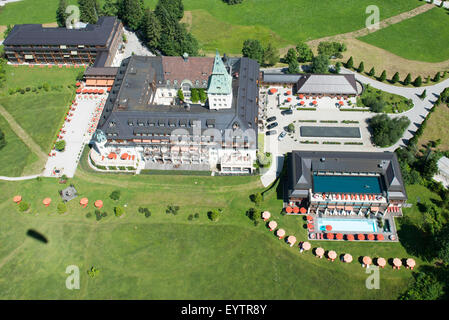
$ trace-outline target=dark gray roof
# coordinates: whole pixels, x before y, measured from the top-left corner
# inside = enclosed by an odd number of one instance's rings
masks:
[[[297,93],[306,93],[335,94],[358,94],[357,85],[354,74],[306,74],[298,80],[297,85]]]
[[[189,109],[183,106],[175,105],[170,106],[149,104],[153,89],[150,84],[153,83],[156,87],[164,85],[164,72],[161,57],[132,56],[123,61],[116,76],[114,85],[109,95],[99,122],[98,128],[107,134],[117,134],[112,139],[146,139],[141,136],[136,136],[136,133],[170,134],[174,128],[183,129],[193,132],[192,121],[196,120],[201,121],[202,130],[213,128],[220,130],[231,129],[238,126],[242,131],[252,127],[255,132],[255,140],[257,144],[257,119],[258,107],[257,103],[258,93],[257,83],[259,72],[259,66],[256,61],[246,58],[228,58],[227,62],[233,73],[238,72],[238,77],[233,77],[232,83],[233,91],[233,103],[231,109],[211,110],[207,106],[191,105]],[[140,126],[133,121],[131,126],[128,120],[139,120],[144,124]],[[173,123],[175,127],[169,125]]]
[[[113,76],[115,77],[119,68],[117,67],[96,67],[88,66],[85,71],[84,74],[86,76]]]
[[[283,83],[294,84],[298,82],[300,78],[304,76],[303,74],[292,74],[272,73],[266,73],[264,70],[263,75],[263,82],[268,83]]]
[[[15,25],[3,44],[6,46],[11,45],[97,45],[102,46],[106,45],[109,37],[118,23],[117,17],[100,17],[96,25],[88,24],[86,28],[80,29],[54,28],[45,28],[40,24],[21,24]]]
[[[395,153],[387,152],[336,152],[330,151],[326,152],[314,151],[292,151],[289,158],[288,171],[289,169],[289,178],[288,187],[290,196],[311,189],[313,185],[312,177],[313,173],[318,171],[331,172],[356,173],[379,173],[383,178],[390,199],[407,199],[406,193],[399,164]]]

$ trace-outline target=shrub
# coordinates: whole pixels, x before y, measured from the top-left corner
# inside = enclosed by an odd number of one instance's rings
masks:
[[[194,215],[195,219],[198,219],[199,217],[199,213],[195,213]]]
[[[99,275],[100,270],[96,268],[93,265],[90,270],[87,271],[88,275],[92,278],[93,278]]]
[[[375,69],[376,68],[372,67],[368,74],[370,76],[374,76],[375,74]]]
[[[409,73],[404,80],[404,85],[409,85],[411,82],[411,74]]]
[[[420,87],[422,84],[422,78],[423,77],[419,76],[414,80],[413,85],[416,87]]]
[[[166,210],[166,213],[169,214],[177,215],[180,208],[181,207],[177,206],[169,205]]]
[[[251,201],[253,201],[257,207],[258,206],[259,206],[263,200],[263,195],[260,193],[255,193],[257,194],[252,194],[250,197]]]
[[[43,83],[42,87],[45,91],[49,91],[50,87],[48,83],[44,82],[46,83]]]
[[[62,214],[67,212],[67,206],[64,202],[60,202],[57,206],[57,210],[59,214]]]
[[[110,198],[113,200],[117,200],[116,201],[120,199],[121,194],[120,190],[115,190],[110,194]]]
[[[353,68],[353,57],[351,56],[346,63],[346,67],[350,69]]]
[[[66,144],[65,140],[60,140],[55,143],[55,149],[59,151],[64,151],[66,146]]]
[[[0,128],[0,151],[4,146],[5,148],[7,141],[6,143],[6,139],[4,134],[2,130]]]
[[[396,72],[393,77],[392,79],[392,83],[395,83],[399,81],[399,74],[400,73]]]
[[[145,217],[148,218],[151,216],[151,212],[147,210],[146,212],[145,210]]]
[[[29,203],[25,201],[21,201],[19,204],[19,211],[23,212],[27,211],[30,207],[30,204]]]
[[[191,213],[188,217],[189,222],[190,221],[193,220],[193,216]]]
[[[123,207],[121,206],[116,206],[114,209],[115,216],[118,217],[122,216],[125,212]]]
[[[208,216],[210,220],[215,222],[219,220],[220,213],[218,212],[220,211],[213,209],[215,210],[212,210],[208,212]]]
[[[379,81],[385,81],[387,77],[386,71],[384,70],[379,78]]]
[[[87,219],[88,218],[89,218],[93,215],[89,212],[85,215]]]

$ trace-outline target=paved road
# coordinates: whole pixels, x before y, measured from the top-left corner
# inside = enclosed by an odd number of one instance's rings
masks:
[[[29,180],[37,178],[38,177],[43,175],[41,174],[36,174],[34,175],[18,177],[12,177],[0,176],[0,180],[10,181],[14,181]]]

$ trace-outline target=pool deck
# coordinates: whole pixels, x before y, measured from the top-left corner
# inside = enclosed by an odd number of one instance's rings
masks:
[[[343,220],[341,219],[353,220],[373,219],[374,217],[367,218],[363,216],[356,215],[342,216],[324,215],[320,213],[318,216],[314,214],[308,214],[314,219],[311,223],[314,227],[308,230],[308,239],[312,241],[314,240],[325,241],[343,241],[366,242],[399,242],[398,238],[397,231],[395,224],[394,218],[391,214],[387,214],[383,215],[383,219],[388,221],[390,227],[388,232],[382,230],[382,232],[376,231],[378,232],[354,231],[323,231],[319,229],[318,218],[334,219]],[[354,235],[355,240],[347,240],[346,237],[340,240],[335,238],[336,233],[340,233],[345,236],[349,234]],[[384,240],[368,240],[367,237],[368,234],[374,234],[372,235],[381,234],[384,236]],[[326,239],[326,233],[330,233],[334,234],[334,239]],[[365,240],[358,240],[356,235],[361,234],[365,235]],[[306,228],[309,223],[305,218],[304,222]],[[390,239],[393,234],[394,240]],[[308,215],[304,215],[305,217]],[[375,215],[374,219],[376,219]]]

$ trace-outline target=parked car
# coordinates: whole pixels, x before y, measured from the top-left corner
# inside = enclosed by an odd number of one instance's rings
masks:
[[[267,125],[267,129],[271,130],[272,129],[276,127],[277,125],[278,127],[278,123],[277,122],[273,122]]]
[[[269,130],[271,131],[267,131],[266,134],[267,135],[273,135],[277,134],[277,131],[275,130]]]
[[[270,117],[267,119],[267,122],[271,122],[276,120],[276,117],[274,116]]]
[[[283,139],[287,134],[285,131],[282,131],[278,137],[278,139],[279,141]]]
[[[281,114],[284,115],[289,115],[293,114],[293,111],[291,109],[288,109],[281,111]]]

